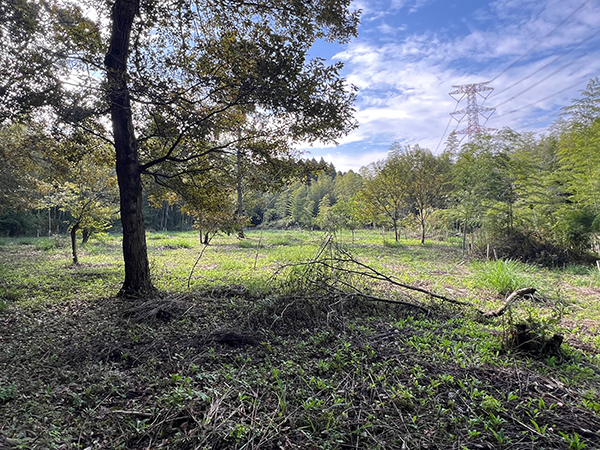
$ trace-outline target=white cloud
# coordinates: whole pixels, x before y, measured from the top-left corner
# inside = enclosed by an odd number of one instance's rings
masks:
[[[419,144],[430,149],[443,148],[442,136],[447,126],[450,133],[458,124],[449,115],[457,105],[448,94],[455,85],[495,80],[491,84],[497,93],[525,78],[523,82],[485,101],[485,106],[501,105],[488,122],[482,117],[479,122],[489,127],[501,128],[507,126],[517,129],[544,116],[555,114],[575,97],[588,79],[600,73],[600,35],[590,39],[578,49],[557,62],[552,61],[597,32],[597,25],[600,21],[600,0],[592,0],[564,26],[556,29],[584,0],[547,0],[543,1],[497,0],[467,19],[469,29],[463,34],[449,36],[446,31],[421,29],[418,33],[408,34],[401,25],[396,27],[397,34],[393,35],[395,19],[398,23],[411,7],[424,6],[424,1],[398,0],[386,8],[382,1],[369,2],[368,21],[363,20],[365,32],[333,58],[345,62],[345,77],[359,88],[356,117],[361,127],[340,140],[341,148],[323,146],[307,150],[334,163],[338,170],[356,170],[370,162],[385,157],[387,147],[396,140],[403,144]],[[556,95],[552,95],[581,80],[581,85]],[[533,73],[550,62],[549,66],[537,73]],[[464,99],[457,108],[466,107]],[[465,122],[457,126],[464,129]],[[556,70],[569,63],[563,70]]]
[[[375,161],[383,159],[387,157],[388,152],[387,150],[381,151],[370,151],[357,155],[350,156],[346,153],[341,152],[329,151],[325,153],[321,151],[316,150],[312,151],[310,157],[315,156],[318,160],[321,156],[326,161],[332,163],[337,171],[347,172],[350,170],[357,172],[363,167]]]
[[[408,12],[409,14],[413,13],[417,11],[424,6],[428,4],[433,2],[435,0],[392,0],[391,2],[390,9],[395,10],[399,10],[408,7]]]
[[[567,30],[566,25],[544,39],[566,17],[565,10],[572,11],[581,3],[571,1],[569,5],[551,0],[536,19],[530,21],[524,26],[510,23],[511,34],[500,28],[474,30],[467,35],[454,40],[443,40],[443,37],[426,33],[408,36],[399,42],[380,45],[359,41],[352,44],[336,57],[346,62],[349,69],[348,80],[360,88],[358,119],[362,127],[354,135],[367,136],[371,133],[382,132],[411,140],[432,141],[431,134],[440,135],[455,104],[447,95],[451,85],[484,81],[499,73],[506,61],[506,56],[519,55],[539,41],[539,45],[528,57],[543,51],[558,51],[595,31],[588,18],[600,14],[597,8],[574,17]],[[573,68],[556,75],[539,87],[516,98],[507,106],[512,110],[532,102],[575,82],[583,76],[591,76],[600,70],[600,63],[594,58],[582,66],[574,62]],[[493,86],[499,90],[531,72],[539,63],[534,59],[519,64],[508,74],[497,79]],[[524,9],[515,2],[499,1],[494,3],[495,12],[507,10],[522,12],[534,6],[533,2]],[[540,80],[557,67],[553,67],[533,77],[517,89],[512,89],[512,95]],[[539,103],[540,108],[551,109],[565,101],[565,95]],[[392,4],[399,8],[407,6],[409,2],[399,1]],[[493,61],[494,65],[477,66],[485,61]],[[460,69],[452,67],[461,61]],[[464,63],[470,59],[470,65]]]

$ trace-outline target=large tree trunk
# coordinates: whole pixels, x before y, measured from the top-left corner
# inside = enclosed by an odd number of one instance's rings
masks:
[[[107,92],[110,108],[116,154],[116,169],[120,194],[120,211],[123,230],[123,253],[125,269],[125,278],[120,295],[133,296],[144,296],[153,290],[150,278],[150,273],[145,236],[145,228],[142,209],[143,202],[140,164],[138,160],[138,142],[135,138],[127,78],[127,62],[132,25],[139,8],[139,0],[115,0],[112,11],[112,29],[109,48],[105,60],[107,72]]]

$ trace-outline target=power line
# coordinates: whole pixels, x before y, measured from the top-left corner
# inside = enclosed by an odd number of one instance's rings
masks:
[[[533,126],[546,121],[552,118],[559,116],[561,113],[561,111],[547,115],[533,122],[530,122],[526,124],[522,125],[517,129],[521,130]]]
[[[588,81],[589,77],[585,79],[577,82],[559,91],[534,102],[516,109],[506,113],[499,115],[493,117],[492,120],[498,119],[500,118],[514,113],[530,107],[536,104],[561,94],[583,83]]]
[[[435,152],[436,154],[438,150],[449,128],[453,118],[452,115],[449,119],[448,123],[440,140],[436,148]],[[457,102],[456,104],[453,112],[455,112],[457,110],[459,103]]]
[[[490,96],[490,98],[496,97],[501,94],[519,84],[525,81],[548,67],[571,53],[580,47],[587,42],[596,37],[600,35],[600,31],[598,31],[582,41],[576,46],[567,52],[544,65],[525,77],[509,86],[497,92]],[[586,53],[573,60],[573,62],[585,55]]]
[[[538,86],[540,84],[544,82],[569,66],[582,57],[590,53],[587,51],[573,60],[557,69],[556,70],[540,80],[522,91],[506,100],[496,105],[496,109],[497,108],[513,100],[523,94]]]
[[[517,18],[513,20],[504,28],[509,28],[516,24],[520,19],[520,15],[525,9],[528,6],[526,2],[522,2],[521,6],[512,14]]]
[[[489,81],[483,83],[452,86],[457,89],[449,94],[463,94],[457,101],[455,109],[450,115],[458,121],[457,127],[464,118],[468,116],[468,128],[458,131],[458,134],[466,134],[470,137],[479,132],[496,130],[485,128],[485,125],[492,116],[496,108],[487,108],[482,106],[489,97],[491,92],[484,96],[479,93],[483,91],[492,91],[491,87],[486,85],[493,82],[537,49],[541,43],[559,30],[592,1],[585,0],[560,23],[540,39],[530,48],[501,72]],[[525,81],[571,53],[600,34],[600,30],[585,39],[567,52],[549,62],[522,79],[512,84],[494,95],[494,97]],[[588,54],[589,51],[578,56],[535,83],[496,106],[502,106],[529,91],[547,80]],[[493,117],[497,119],[518,112],[560,94],[581,84],[585,79],[534,102],[506,113]],[[456,110],[459,103],[466,95],[468,106],[459,111]],[[437,152],[447,132],[451,122],[450,119],[436,148]],[[481,105],[477,105],[477,93],[483,98]],[[482,127],[479,123],[480,114],[486,119]],[[462,113],[460,120],[454,117]],[[544,118],[537,123],[548,119]]]
[[[574,16],[586,6],[591,0],[586,0],[577,8],[565,19],[558,25],[538,41],[527,51],[514,61],[500,73],[490,80],[490,83],[494,81],[513,67],[536,49],[542,42],[561,28]]]

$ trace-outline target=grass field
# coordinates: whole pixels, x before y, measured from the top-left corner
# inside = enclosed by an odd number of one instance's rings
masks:
[[[164,448],[201,449],[387,448],[392,449],[519,449],[600,449],[600,274],[596,267],[576,266],[548,269],[510,261],[478,261],[462,254],[458,240],[431,241],[421,246],[416,239],[394,242],[392,235],[372,230],[336,237],[336,246],[323,247],[325,234],[305,231],[249,231],[246,239],[218,235],[205,249],[195,233],[152,233],[147,236],[153,280],[160,293],[154,299],[123,300],[115,297],[123,277],[119,236],[107,235],[80,250],[80,265],[72,266],[67,238],[2,238],[0,246],[0,445],[26,449]],[[538,290],[533,297],[519,300],[500,318],[484,318],[482,313],[502,306],[509,292],[530,286]],[[565,338],[562,346],[512,349],[519,324],[525,324],[532,342],[551,342],[555,332]],[[298,264],[319,257],[335,262],[340,248],[354,259],[333,267]],[[457,302],[444,301],[398,286],[398,282],[423,289]],[[364,275],[375,273],[388,277],[388,281]]]

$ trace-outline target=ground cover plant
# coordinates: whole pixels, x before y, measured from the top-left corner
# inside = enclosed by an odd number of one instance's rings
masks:
[[[542,449],[600,447],[600,305],[600,278],[590,265],[551,269],[509,262],[471,260],[463,255],[458,241],[434,241],[422,246],[418,240],[401,239],[398,245],[385,245],[395,238],[389,233],[365,231],[328,238],[324,233],[301,231],[249,231],[246,239],[217,235],[206,248],[194,233],[152,233],[147,240],[158,296],[134,301],[115,298],[122,279],[119,235],[91,241],[80,250],[80,265],[72,266],[67,239],[4,239],[0,251],[0,446],[28,449],[108,448],[247,449],[271,448]],[[536,289],[535,295],[518,299],[501,317],[487,318],[480,313],[503,307],[508,289],[525,287],[522,282]],[[517,325],[526,326],[530,342],[550,340],[556,332],[565,338],[559,347],[514,348]],[[421,290],[400,289],[399,282]],[[364,275],[379,273],[389,280]],[[431,297],[429,291],[447,299]]]

